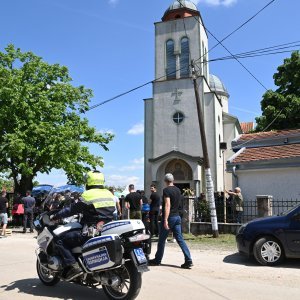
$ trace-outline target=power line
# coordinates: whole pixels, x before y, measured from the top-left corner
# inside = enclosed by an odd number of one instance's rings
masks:
[[[269,129],[271,125],[275,122],[282,112],[283,110],[282,108],[280,111],[275,117],[261,132],[264,132]],[[253,138],[239,145],[238,146],[240,147],[245,145],[249,143],[254,140],[255,140],[255,137],[253,137]],[[233,150],[233,148],[230,149]]]
[[[254,54],[245,56],[243,55],[235,54],[235,57],[238,57],[240,59],[252,58],[266,56],[275,55],[277,54],[290,53],[295,51],[299,51],[300,49],[292,49],[294,50],[279,51],[266,53],[260,54]],[[234,59],[234,57],[230,56],[226,56],[228,57],[223,57],[209,60],[209,62],[223,61],[228,60]]]
[[[88,108],[90,109],[86,110],[89,111],[95,108],[103,105],[116,99],[126,95],[132,92],[142,88],[152,83],[153,83],[153,81],[149,81],[149,82],[143,84],[132,89],[117,95],[98,104],[96,104]]]
[[[263,56],[266,56],[285,53],[289,53],[300,49],[295,49],[291,50],[281,51],[260,53],[260,50],[265,49],[273,49],[279,46],[284,45],[294,44],[297,42],[291,42],[293,43],[282,44],[277,46],[273,46],[260,49],[241,53],[235,54],[234,55],[234,56],[240,58],[238,59],[251,58]],[[103,105],[107,103],[117,99],[128,94],[144,87],[154,82],[166,77],[165,75],[151,81],[149,81],[136,87],[125,92],[119,94],[98,104],[89,107],[88,111]],[[229,60],[234,59],[234,57],[232,56],[226,56],[224,57],[216,58],[208,60],[207,62],[213,62]],[[251,55],[246,55],[248,56],[243,55],[246,53],[254,53]],[[173,72],[172,73],[179,71],[184,68],[180,68]],[[293,47],[300,46],[300,44],[297,44]],[[200,64],[204,64],[204,62],[200,62]],[[199,65],[197,67],[200,69]],[[259,54],[254,54],[257,53]]]
[[[146,86],[154,82],[164,78],[166,77],[166,75],[160,76],[162,77],[157,78],[152,81],[147,82],[135,88],[129,90],[102,102],[94,105],[90,107],[86,110],[89,111],[119,98],[130,93]],[[205,53],[205,55],[209,53],[211,51],[232,35],[243,27],[252,20],[265,9],[276,0],[272,0],[250,18],[247,20],[236,29],[229,34],[210,49]],[[201,60],[201,59],[204,55],[203,55],[194,62]],[[175,72],[179,71],[184,68],[180,68],[175,71]],[[199,21],[196,17],[195,19],[199,22]],[[183,4],[179,2],[181,5]],[[202,26],[205,28],[203,25]]]
[[[273,0],[269,2],[264,6],[264,7],[257,12],[251,17],[248,19],[237,28],[226,36],[220,41],[211,48],[209,49],[207,53],[211,52],[214,49],[231,36],[235,33],[242,28],[251,21],[262,12],[270,5],[277,0]],[[204,56],[201,56],[198,60],[202,58]],[[202,26],[205,28],[203,25]]]
[[[239,60],[218,38],[206,27],[204,25],[198,18],[194,16],[195,20],[197,20],[198,23],[203,26],[203,27],[218,43],[243,67],[254,79],[256,81],[267,91],[268,90],[264,84]],[[177,0],[179,4],[180,3],[182,6],[181,0]],[[272,0],[270,3],[270,4],[274,2],[276,0]],[[205,53],[206,56],[208,52],[212,50],[212,49]],[[241,24],[240,28],[244,27]]]
[[[290,43],[286,44],[283,44],[275,46],[259,49],[254,50],[246,52],[243,52],[238,54],[240,57],[245,56],[250,56],[253,54],[259,54],[272,53],[272,51],[276,51],[281,50],[288,49],[300,46],[300,41],[295,42]],[[288,52],[296,50],[299,50],[297,49],[291,49],[293,50],[289,50]],[[223,58],[231,57],[232,56],[227,56]],[[283,48],[283,45],[287,45],[289,44],[289,46],[284,46]]]
[[[251,21],[262,12],[269,6],[277,0],[273,0],[267,3],[267,4],[251,17],[243,23],[236,29],[226,36],[216,45],[215,46],[219,45],[220,44],[231,36],[238,31],[247,24]]]

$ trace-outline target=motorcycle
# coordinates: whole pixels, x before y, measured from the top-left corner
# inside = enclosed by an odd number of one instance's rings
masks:
[[[92,235],[83,246],[72,249],[72,253],[83,270],[83,274],[75,278],[72,282],[84,286],[95,288],[102,286],[103,290],[109,299],[122,299],[120,300],[134,299],[138,296],[142,283],[142,273],[148,271],[147,258],[151,251],[150,235],[146,234],[144,224],[139,220],[122,220],[108,223],[104,225],[99,236],[92,237],[95,232],[95,228],[88,227],[87,231]],[[61,280],[66,280],[65,278],[68,268],[63,266],[63,262],[56,248],[56,242],[62,234],[72,230],[83,230],[86,225],[82,226],[79,221],[73,220],[67,224],[59,225],[50,219],[51,212],[45,212],[33,223],[38,233],[37,239],[38,247],[36,251],[37,257],[37,261],[36,265],[39,278],[44,285],[49,286],[54,286]]]

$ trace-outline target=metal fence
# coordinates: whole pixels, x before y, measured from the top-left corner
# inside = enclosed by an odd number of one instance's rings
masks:
[[[258,212],[258,207],[257,200],[245,200],[243,207],[243,212],[240,217],[235,210],[234,204],[229,201],[224,202],[224,198],[220,199],[215,199],[216,208],[218,220],[219,223],[236,223],[241,219],[240,223],[245,223],[250,221],[259,217]],[[192,222],[211,222],[209,204],[204,200],[194,199],[192,202]],[[300,204],[300,199],[292,199],[288,200],[282,199],[273,199],[270,203],[270,215],[274,216],[279,215],[284,212]]]

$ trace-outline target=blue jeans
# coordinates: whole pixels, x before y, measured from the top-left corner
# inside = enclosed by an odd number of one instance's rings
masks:
[[[74,230],[76,231],[72,231],[66,232],[67,233],[61,235],[56,242],[56,246],[63,260],[65,266],[69,266],[75,264],[76,260],[74,256],[70,250],[76,247],[81,246],[90,238],[82,235],[81,230]]]
[[[181,220],[180,216],[171,216],[173,217],[169,217],[168,222],[170,230],[172,231],[176,240],[182,251],[184,255],[185,261],[186,262],[192,262],[192,260],[190,252],[183,238],[182,232],[181,229]],[[162,221],[160,225],[160,231],[158,244],[157,251],[155,256],[155,260],[157,263],[161,263],[162,258],[163,258],[166,240],[168,236],[169,232],[169,230],[166,230],[164,226],[164,222]]]
[[[118,213],[113,213],[113,220],[116,221],[118,220]]]

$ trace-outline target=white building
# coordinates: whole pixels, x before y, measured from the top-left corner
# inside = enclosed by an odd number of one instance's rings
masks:
[[[237,118],[228,114],[228,101],[229,95],[225,87],[218,77],[209,74],[208,51],[208,38],[207,33],[202,25],[203,21],[196,5],[189,1],[182,1],[183,7],[176,1],[166,11],[161,22],[155,23],[155,76],[156,80],[153,84],[153,97],[145,100],[145,190],[152,183],[156,183],[160,192],[162,188],[164,175],[169,172],[173,173],[177,185],[181,188],[192,188],[196,190],[198,195],[204,188],[204,179],[203,156],[194,91],[190,67],[191,59],[197,60],[199,75],[198,84],[203,110],[212,173],[216,191],[224,191],[224,161],[234,153],[229,149],[223,154],[219,143],[224,142],[228,144],[242,132]],[[231,175],[226,182],[231,189]]]
[[[227,162],[227,170],[232,173],[234,186],[240,186],[245,200],[255,200],[257,195],[272,195],[274,200],[300,200],[300,129],[294,130],[286,130],[247,134],[243,134],[232,142],[232,149],[236,152]]]

